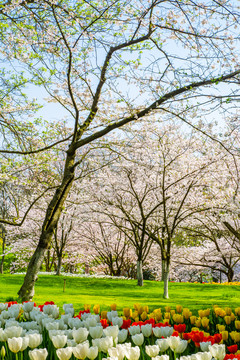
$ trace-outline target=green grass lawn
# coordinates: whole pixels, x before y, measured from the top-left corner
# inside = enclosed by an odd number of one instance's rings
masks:
[[[108,310],[111,303],[117,303],[119,311],[124,307],[133,307],[134,302],[143,305],[148,305],[151,310],[157,308],[169,305],[173,308],[179,304],[192,310],[204,309],[212,306],[215,304],[224,307],[228,306],[234,308],[240,306],[240,286],[235,286],[203,284],[173,283],[169,283],[169,299],[163,299],[163,282],[144,281],[144,286],[140,288],[136,284],[136,280],[121,280],[66,277],[66,287],[63,293],[64,277],[60,276],[46,275],[39,275],[39,279],[36,284],[34,300],[37,304],[41,304],[47,301],[54,301],[60,308],[65,303],[73,303],[74,307],[77,311],[83,308],[83,304],[100,304],[102,310]],[[7,298],[11,297],[17,300],[17,293],[23,281],[23,275],[0,275],[0,302],[5,302]]]

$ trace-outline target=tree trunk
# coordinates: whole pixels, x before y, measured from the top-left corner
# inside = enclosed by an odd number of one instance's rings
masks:
[[[227,274],[228,282],[232,282],[234,274],[234,270],[233,272],[232,268],[229,268]]]
[[[138,282],[137,285],[139,286],[143,286],[143,277],[142,264],[142,260],[138,260],[137,263],[137,278]]]
[[[56,275],[58,275],[58,277],[61,273],[62,259],[62,255],[61,253],[58,257],[57,268]]]
[[[164,277],[165,267],[165,260],[162,259],[161,268],[162,272],[161,273],[161,281],[164,281]]]
[[[64,173],[61,185],[57,188],[53,197],[49,205],[48,206],[44,222],[42,228],[40,239],[37,247],[29,263],[23,285],[18,292],[19,300],[24,301],[28,301],[32,299],[34,295],[34,286],[37,279],[37,276],[44,259],[44,256],[51,243],[53,233],[62,211],[63,206],[65,201],[72,186],[74,178],[74,170],[75,152],[72,153],[68,152],[66,160],[65,165]]]
[[[169,263],[166,259],[164,262],[165,267],[164,265],[164,269],[163,279],[164,283],[164,289],[163,298],[168,299],[169,297],[168,291],[168,287],[169,271]]]
[[[4,268],[3,268],[5,256],[5,249],[6,237],[6,233],[3,228],[2,226],[2,256],[0,266],[0,273],[3,274],[4,272]]]

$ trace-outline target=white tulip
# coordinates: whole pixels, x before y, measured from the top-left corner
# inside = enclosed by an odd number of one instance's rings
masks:
[[[118,313],[119,312],[115,311],[112,310],[111,312],[107,312],[107,317],[110,322],[112,322],[113,318],[118,317]]]
[[[61,348],[62,348],[66,345],[67,341],[67,336],[65,335],[55,335],[57,336],[52,336],[51,340],[52,340],[54,347],[58,349]]]
[[[209,349],[210,344],[211,346],[211,342],[209,341],[207,342],[200,342],[200,348],[203,352],[207,352]]]
[[[224,344],[216,344],[209,346],[209,350],[211,354],[215,359],[219,360],[223,360],[226,354],[226,348]]]
[[[47,349],[43,348],[45,349],[37,349],[31,350],[28,352],[30,359],[31,360],[46,360],[47,356],[48,356],[48,353]]]
[[[110,336],[114,338],[112,339],[116,339],[118,336],[118,334],[119,330],[118,325],[114,325],[116,326],[110,326],[103,330],[103,331],[105,335],[106,336]]]
[[[82,321],[78,318],[70,318],[69,317],[68,322],[69,327],[77,329],[83,327],[84,325]]]
[[[22,344],[22,338],[20,337],[12,337],[14,338],[9,338],[7,339],[8,345],[8,346],[10,350],[11,351],[15,353],[17,353],[21,350]]]
[[[118,338],[118,342],[121,343],[125,342],[127,338],[128,334],[128,330],[124,329],[120,330],[119,329]]]
[[[146,352],[148,356],[152,357],[156,357],[159,353],[159,346],[157,345],[148,345],[150,346],[145,346],[145,352]]]
[[[164,354],[166,355],[159,355],[155,357],[152,358],[152,360],[169,360],[169,355],[168,355]]]
[[[9,327],[4,330],[4,331],[6,338],[19,337],[22,335],[23,331],[23,329],[19,326],[11,326],[13,327]]]
[[[160,352],[165,352],[169,347],[169,340],[168,340],[169,338],[165,339],[160,339],[156,340],[156,343],[159,347]]]
[[[135,326],[130,326],[128,330],[129,330],[130,335],[133,335],[140,334],[140,332],[141,330],[139,325]]]
[[[141,332],[143,333],[144,337],[150,337],[152,334],[152,324],[145,324],[147,325],[142,325],[141,328]]]
[[[188,344],[189,343],[185,340],[180,340],[180,341],[179,345],[175,348],[175,352],[179,354],[183,353],[186,349]]]
[[[22,304],[22,308],[24,311],[25,312],[29,313],[33,310],[34,306],[34,302],[28,301],[30,302],[26,302]]]
[[[201,360],[211,360],[212,358],[212,356],[210,352],[204,352],[200,353],[197,354],[200,354]]]
[[[51,330],[59,330],[59,323],[55,321],[51,321],[47,323],[46,323],[45,327],[48,331]]]
[[[72,354],[72,349],[71,347],[67,347],[65,348],[60,348],[56,350],[56,353],[59,359],[62,360],[69,360],[71,358]]]
[[[29,345],[29,338],[30,337],[26,336],[22,338],[22,342],[21,351],[24,351]]]
[[[100,338],[101,338],[103,334],[103,330],[102,326],[97,326],[93,327],[89,327],[89,331],[90,335],[93,339]]]
[[[179,336],[175,337],[177,336],[172,336],[168,338],[169,344],[170,347],[172,351],[176,351],[174,350],[179,346],[180,342],[180,340],[181,340]]]
[[[142,345],[144,341],[144,337],[142,333],[138,334],[132,335],[132,337],[131,337],[134,344],[138,346],[141,346]]]
[[[87,353],[87,357],[91,360],[94,360],[98,355],[98,347],[94,346],[93,346],[89,348]]]
[[[73,330],[72,333],[74,339],[76,343],[81,343],[87,339],[89,332],[86,328],[78,328],[80,329]]]
[[[128,360],[138,360],[140,356],[140,348],[137,346],[129,348],[128,348],[126,352],[126,356]]]
[[[7,340],[7,337],[5,332],[1,327],[0,330],[0,341],[3,342]]]
[[[75,347],[72,348],[74,356],[78,359],[84,360],[87,357],[89,348],[89,344],[87,343],[83,344],[80,344]]]
[[[112,325],[115,326],[116,325],[120,328],[122,326],[123,322],[123,318],[119,317],[116,317],[112,318]]]
[[[28,334],[29,342],[29,346],[32,350],[33,349],[37,347],[41,344],[43,339],[42,340],[42,335],[36,333],[34,334]]]
[[[101,351],[105,353],[107,353],[109,348],[112,347],[113,347],[113,338],[109,336],[107,336],[104,338],[99,339]]]
[[[7,303],[0,303],[0,309],[1,313],[2,311],[7,309],[8,305]]]

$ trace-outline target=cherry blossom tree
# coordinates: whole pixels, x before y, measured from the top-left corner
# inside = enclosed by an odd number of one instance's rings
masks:
[[[65,163],[63,175],[47,208],[38,245],[30,262],[24,283],[19,292],[19,297],[24,300],[31,299],[34,293],[34,285],[45,254],[49,246],[63,207],[73,184],[76,169],[80,161],[80,149],[113,131],[148,116],[154,117],[159,111],[172,114],[191,126],[196,127],[205,132],[196,122],[189,120],[189,111],[196,107],[196,100],[198,109],[202,106],[208,112],[217,107],[221,108],[238,96],[236,88],[240,71],[237,65],[238,54],[234,41],[238,35],[237,31],[239,15],[236,9],[228,3],[210,1],[205,4],[192,1],[171,1],[163,2],[158,0],[94,2],[79,1],[74,3],[43,0],[39,2],[2,2],[0,11],[1,33],[1,58],[14,68],[17,77],[19,68],[24,68],[32,84],[32,89],[39,87],[49,96],[49,101],[58,103],[59,114],[67,114],[71,130],[68,135],[49,142],[43,146],[36,143],[32,148],[27,144],[16,149],[11,146],[2,148],[2,154],[19,154],[32,157],[36,153],[49,150],[60,143],[65,144]],[[18,126],[19,114],[12,121],[12,127],[17,135],[25,133]],[[231,82],[232,86],[227,86],[224,92],[219,84]],[[13,220],[9,222],[14,226],[18,226],[23,222]],[[8,123],[5,117],[2,122]]]

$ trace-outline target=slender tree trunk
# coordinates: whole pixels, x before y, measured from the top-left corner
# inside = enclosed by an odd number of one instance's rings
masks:
[[[166,259],[164,262],[165,263],[164,270],[163,278],[164,284],[164,289],[163,298],[167,299],[169,298],[168,289],[169,272],[169,263]]]
[[[2,228],[2,254],[0,266],[0,273],[3,274],[4,272],[4,266],[3,268],[5,257],[5,248],[6,238],[6,234]]]
[[[32,299],[34,295],[34,286],[37,279],[37,276],[44,259],[44,256],[51,243],[53,233],[62,211],[62,208],[70,190],[74,179],[74,169],[75,152],[71,153],[67,153],[64,173],[61,185],[57,188],[55,193],[49,205],[48,206],[44,222],[42,228],[40,239],[37,247],[30,261],[28,266],[26,275],[24,279],[24,282],[18,293],[20,301],[28,301]]]
[[[165,267],[165,261],[166,260],[162,259],[161,268],[162,268],[161,277],[161,281],[164,281],[164,277]]]
[[[61,273],[62,259],[62,255],[61,253],[58,257],[57,265],[57,269],[56,274],[57,275],[59,276]]]
[[[142,260],[138,260],[137,263],[137,278],[138,282],[137,285],[139,286],[143,286],[143,277],[142,264]]]
[[[228,281],[228,282],[232,282],[234,274],[234,272],[231,267],[230,269],[229,267],[227,275]]]

